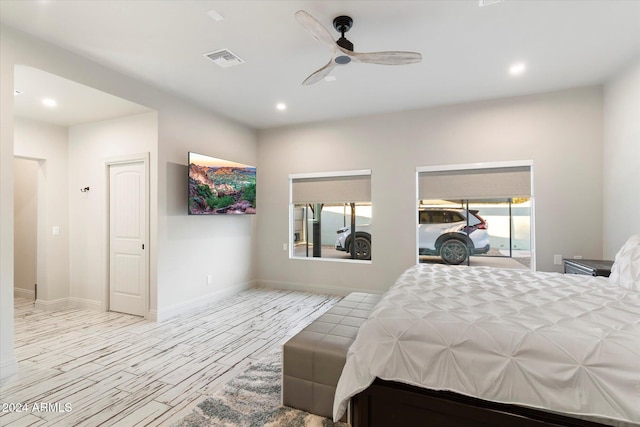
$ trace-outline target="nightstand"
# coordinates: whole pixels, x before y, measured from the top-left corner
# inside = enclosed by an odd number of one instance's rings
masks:
[[[609,277],[613,263],[613,261],[603,260],[572,259],[571,259],[564,259],[564,272],[567,274],[577,274],[595,276],[600,276]]]

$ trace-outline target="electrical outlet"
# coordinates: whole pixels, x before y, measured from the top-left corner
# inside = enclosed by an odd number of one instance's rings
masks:
[[[554,265],[562,265],[563,263],[562,255],[561,254],[557,254],[555,255],[554,256]]]
[[[583,259],[582,255],[576,255],[572,258],[580,260]]]
[[[213,276],[211,275],[207,275],[207,285],[212,285],[213,283]]]
[[[288,244],[287,243],[283,243],[282,245],[282,249],[283,251],[287,251],[288,247]]]

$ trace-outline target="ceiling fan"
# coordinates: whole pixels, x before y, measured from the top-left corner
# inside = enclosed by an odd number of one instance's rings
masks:
[[[327,46],[331,51],[333,56],[329,62],[323,67],[313,73],[303,81],[302,85],[310,85],[315,83],[327,76],[336,65],[345,65],[351,62],[358,62],[388,65],[402,65],[420,62],[422,58],[421,54],[416,52],[389,51],[379,52],[362,53],[354,52],[354,47],[352,43],[344,37],[345,33],[349,31],[353,24],[352,18],[348,16],[338,16],[333,21],[333,25],[336,31],[341,32],[341,36],[336,42],[327,29],[306,11],[300,10],[294,14],[298,22],[310,32],[312,36]]]

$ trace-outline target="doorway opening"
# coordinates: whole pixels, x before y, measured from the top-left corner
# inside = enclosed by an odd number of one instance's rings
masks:
[[[14,157],[14,297],[24,298],[35,303],[37,299],[38,263],[42,262],[44,245],[39,243],[43,233],[39,233],[40,224],[45,222],[43,208],[44,204],[39,200],[43,195],[43,177],[44,161],[20,157]]]

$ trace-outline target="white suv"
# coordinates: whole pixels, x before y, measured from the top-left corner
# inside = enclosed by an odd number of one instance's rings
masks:
[[[448,264],[460,264],[466,261],[469,254],[486,254],[490,248],[487,222],[478,215],[478,211],[462,209],[446,208],[428,208],[419,210],[419,225],[418,229],[419,239],[419,255],[438,255]]]
[[[478,211],[452,208],[424,208],[419,210],[419,222],[418,229],[419,255],[438,255],[448,264],[460,264],[466,261],[469,254],[486,254],[490,248],[487,222],[478,215]],[[371,234],[369,225],[356,226],[356,243],[355,250],[357,259],[371,259]],[[351,241],[350,236],[350,227],[344,227],[337,230],[338,236],[335,246],[337,250],[350,252]]]
[[[370,225],[366,225],[357,225],[356,229],[355,258],[362,260],[371,260],[371,242]],[[338,237],[335,246],[336,250],[342,251],[351,252],[352,239],[350,238],[351,231],[351,227],[343,227],[337,231]]]

